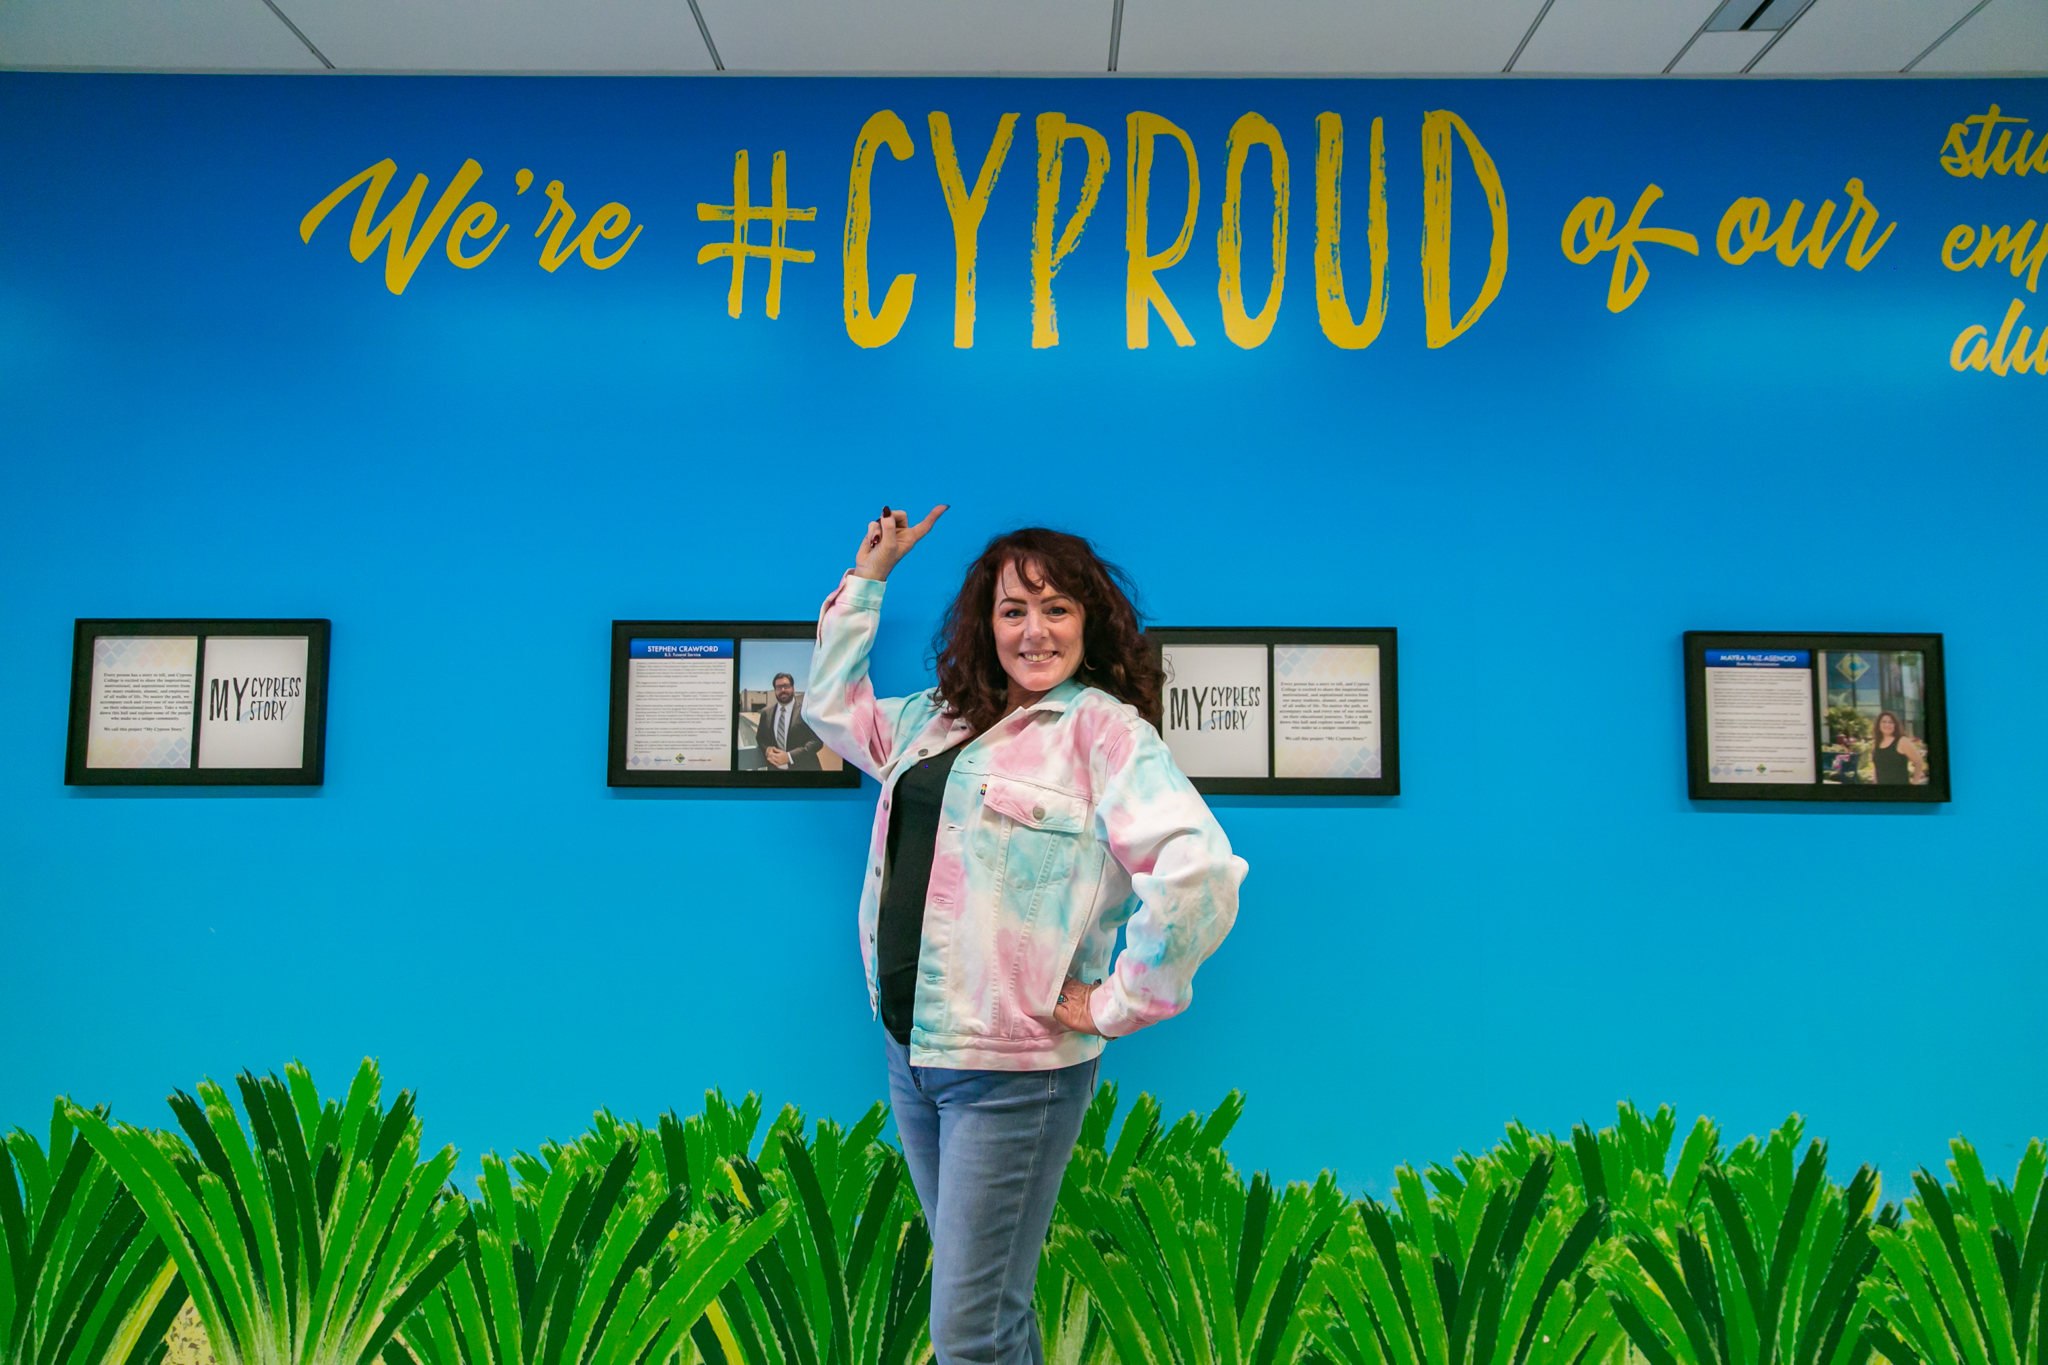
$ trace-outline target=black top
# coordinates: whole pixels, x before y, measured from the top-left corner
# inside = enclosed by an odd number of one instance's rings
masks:
[[[877,936],[877,966],[880,1012],[885,1027],[898,1042],[907,1046],[913,1017],[924,913],[945,785],[962,747],[957,745],[911,767],[896,781],[886,846],[888,870],[880,900]]]
[[[1878,746],[1873,749],[1873,763],[1877,785],[1910,785],[1910,759],[1900,751],[1896,739],[1891,746]]]

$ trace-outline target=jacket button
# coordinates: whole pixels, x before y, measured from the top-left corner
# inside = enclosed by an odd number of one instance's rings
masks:
[[[1033,820],[1043,820],[1045,817],[1045,809],[1041,806],[1033,808]]]
[[[872,875],[879,877],[881,874],[881,868],[878,866],[872,869]]]
[[[917,756],[922,757],[927,756],[929,749],[920,749]]]

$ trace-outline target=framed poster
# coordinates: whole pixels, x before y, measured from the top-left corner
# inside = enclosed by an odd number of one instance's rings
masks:
[[[608,785],[616,787],[696,786],[810,788],[858,787],[862,775],[824,745],[801,717],[816,629],[813,621],[613,621]]]
[[[320,785],[324,779],[324,736],[330,625],[329,620],[166,619],[76,620],[65,780],[68,785]]]
[[[1265,629],[1159,627],[1148,631],[1166,675],[1160,733],[1197,790],[1213,794],[1390,795],[1399,793],[1395,630],[1388,628],[1321,628]]]
[[[1689,790],[1692,799],[1878,802],[1944,802],[1950,800],[1942,642],[1940,634],[1694,632],[1684,634]]]

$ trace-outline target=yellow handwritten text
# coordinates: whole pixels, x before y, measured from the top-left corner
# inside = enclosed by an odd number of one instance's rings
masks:
[[[1373,118],[1370,134],[1366,233],[1370,272],[1365,316],[1354,323],[1347,303],[1340,252],[1342,161],[1344,156],[1342,119],[1334,111],[1318,114],[1319,149],[1317,163],[1317,230],[1315,256],[1315,290],[1321,327],[1328,339],[1341,349],[1364,349],[1378,337],[1386,316],[1388,235],[1385,184],[1383,118]]]
[[[1155,308],[1179,347],[1193,346],[1196,341],[1157,280],[1157,272],[1174,266],[1183,258],[1190,246],[1199,205],[1199,172],[1197,155],[1190,137],[1182,128],[1157,114],[1141,111],[1128,115],[1127,208],[1126,345],[1133,350],[1149,346],[1149,315]],[[1184,218],[1174,242],[1163,252],[1151,253],[1149,247],[1149,198],[1158,137],[1170,136],[1180,143],[1187,165],[1187,200]]]
[[[1560,240],[1564,255],[1578,265],[1589,264],[1607,250],[1615,253],[1606,302],[1609,312],[1619,313],[1631,306],[1647,284],[1649,269],[1639,250],[1642,243],[1665,245],[1697,257],[1700,251],[1696,235],[1676,229],[1645,227],[1643,221],[1648,209],[1664,194],[1660,187],[1652,183],[1641,192],[1622,230],[1615,232],[1616,205],[1605,197],[1584,197],[1567,217]]]
[[[732,242],[712,243],[700,247],[696,260],[700,265],[728,257],[732,262],[727,308],[729,317],[738,318],[742,314],[745,264],[749,257],[765,258],[769,263],[769,282],[765,303],[766,315],[771,319],[779,318],[783,263],[814,263],[814,251],[789,249],[785,244],[787,224],[792,221],[815,221],[816,208],[798,209],[787,206],[786,152],[776,151],[771,162],[771,205],[763,208],[751,205],[748,151],[742,149],[736,153],[733,182],[733,204],[723,205],[701,202],[697,206],[698,220],[734,223]],[[748,224],[764,220],[771,228],[768,245],[748,242]]]
[[[2015,298],[2010,304],[1995,339],[1991,338],[1988,327],[1973,324],[1959,333],[1952,344],[1949,360],[1952,371],[1988,371],[2001,377],[2016,374],[2048,375],[2048,326],[2044,326],[2030,353],[2028,347],[2034,331],[2028,326],[2015,328],[2025,309],[2025,300]]]
[[[387,157],[344,182],[308,211],[300,223],[301,240],[307,243],[326,216],[356,190],[363,190],[349,242],[351,254],[358,263],[366,262],[380,244],[386,245],[385,283],[391,294],[402,295],[426,253],[483,173],[475,159],[466,160],[415,235],[414,222],[430,182],[425,174],[416,175],[409,190],[380,222],[375,217],[383,196],[397,170],[395,161]],[[480,264],[490,249],[472,258],[459,256],[455,232],[468,233],[469,227],[459,225],[446,244],[451,259],[460,264]]]
[[[1257,347],[1268,338],[1277,319],[1285,282],[1289,195],[1289,161],[1277,127],[1257,113],[1246,113],[1234,124],[1226,144],[1227,165],[1221,227],[1217,241],[1219,268],[1218,288],[1226,336],[1244,350]],[[1261,310],[1255,317],[1246,311],[1242,282],[1242,207],[1244,170],[1251,147],[1262,145],[1268,149],[1273,205],[1271,231],[1272,277]]]
[[[976,313],[976,260],[978,249],[978,231],[999,173],[1010,149],[1018,113],[1002,114],[971,194],[967,189],[955,148],[949,116],[936,110],[928,115],[934,156],[953,230],[955,247],[955,296],[954,347],[972,348]]]
[[[573,239],[567,235],[577,216],[565,198],[563,183],[557,180],[549,183],[544,190],[551,204],[534,234],[537,239],[554,223],[554,230],[544,245],[540,258],[541,267],[551,273],[574,255],[579,255],[592,269],[605,270],[617,263],[629,250],[641,229],[636,227],[617,250],[605,256],[596,254],[596,239],[614,240],[630,225],[631,215],[624,205],[616,202],[603,205]],[[450,254],[454,257],[454,240],[451,235]]]
[[[1888,224],[1873,243],[1869,236],[1881,218],[1878,209],[1865,195],[1863,181],[1852,177],[1844,187],[1849,199],[1846,215],[1831,237],[1826,230],[1837,208],[1832,198],[1824,201],[1803,238],[1796,231],[1805,207],[1802,200],[1792,199],[1776,228],[1771,227],[1772,206],[1760,197],[1737,198],[1723,215],[1717,233],[1717,250],[1726,262],[1741,265],[1766,248],[1772,248],[1781,264],[1790,267],[1804,260],[1815,269],[1823,269],[1846,234],[1850,237],[1844,259],[1852,270],[1861,271],[1876,256],[1898,224]]]
[[[1424,186],[1422,260],[1425,333],[1428,348],[1435,349],[1447,345],[1477,321],[1498,295],[1505,278],[1509,247],[1508,220],[1503,189],[1496,165],[1469,126],[1454,112],[1440,110],[1425,112],[1422,133]],[[1453,132],[1464,143],[1485,196],[1491,219],[1492,232],[1488,273],[1473,304],[1454,327],[1450,320],[1450,292],[1449,263],[1453,168]]]
[[[479,240],[491,235],[491,229],[497,222],[497,210],[489,203],[479,202],[470,205],[457,216],[446,240],[446,252],[450,261],[460,268],[472,269],[481,264],[494,252],[499,242],[509,229],[509,224],[497,228],[496,234],[482,251],[470,255],[463,248],[464,239]]]
[[[1099,130],[1067,121],[1063,113],[1041,113],[1036,120],[1038,147],[1037,191],[1032,254],[1033,306],[1033,349],[1042,349],[1058,345],[1057,317],[1051,287],[1064,258],[1074,250],[1098,199],[1111,162],[1107,140]],[[1055,244],[1054,234],[1061,187],[1065,144],[1079,140],[1089,156],[1075,207]]]
[[[365,263],[380,245],[385,246],[385,283],[391,293],[402,295],[431,247],[446,227],[445,254],[452,264],[464,270],[477,268],[493,255],[509,228],[494,205],[480,201],[463,206],[463,201],[482,176],[482,167],[475,159],[466,160],[423,221],[417,219],[430,183],[426,174],[416,175],[409,189],[380,221],[376,216],[397,168],[388,157],[345,181],[306,213],[300,224],[301,240],[308,242],[329,213],[359,189],[362,193],[348,245],[355,260]],[[540,264],[550,272],[577,254],[593,269],[606,270],[624,256],[641,230],[636,226],[616,250],[599,256],[595,243],[618,238],[631,226],[631,213],[622,203],[608,203],[571,239],[567,235],[577,216],[565,199],[561,180],[546,187],[550,205],[535,237],[555,229],[541,252]],[[533,184],[533,171],[522,168],[514,178],[521,195]],[[488,239],[481,250],[470,252],[468,244]]]
[[[908,160],[915,152],[905,124],[893,111],[882,110],[869,117],[857,138],[850,171],[848,203],[843,242],[843,310],[847,334],[860,348],[876,348],[892,340],[902,328],[913,301],[915,274],[895,275],[885,292],[880,313],[871,313],[867,252],[872,213],[871,180],[877,150],[885,146],[896,161]]]
[[[1959,178],[1971,177],[1982,179],[1987,173],[2027,175],[2030,171],[2048,172],[2048,137],[2030,148],[2035,136],[2031,130],[2022,134],[2016,147],[2012,145],[2013,125],[2025,125],[2029,120],[2003,115],[1999,106],[1993,103],[1984,114],[1972,115],[1949,128],[1939,161],[1946,173]],[[1974,144],[1969,137],[1972,126],[1976,131]]]
[[[2010,273],[2016,278],[2026,274],[2028,292],[2036,292],[2044,260],[2048,260],[2048,231],[2028,247],[2038,224],[2030,219],[2016,232],[2008,225],[1993,229],[1987,225],[1978,230],[1962,223],[1950,230],[1943,243],[1941,257],[1944,267],[1958,272],[1974,267],[1983,267],[1991,261],[2009,262]],[[1958,251],[1967,251],[1967,255],[1957,257]]]

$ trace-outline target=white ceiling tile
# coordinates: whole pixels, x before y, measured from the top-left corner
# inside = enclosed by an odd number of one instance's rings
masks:
[[[188,69],[238,70],[321,69],[302,43],[258,0],[95,0],[0,0],[0,64],[9,67],[52,66],[169,70]]]
[[[1898,72],[1970,9],[1976,0],[1816,0],[1754,69],[1775,74],[1816,74]]]
[[[1745,32],[1702,33],[1673,70],[1679,74],[1710,74],[1739,72],[1776,36],[1775,32],[1752,31]]]
[[[281,7],[336,66],[345,70],[446,71],[709,71],[712,64],[685,0],[396,0],[277,0]]]
[[[707,24],[727,69],[764,71],[1097,72],[1106,70],[1112,13],[1111,0],[700,0]],[[670,1],[688,18],[685,0]]]
[[[1517,73],[1641,74],[1661,72],[1718,5],[1721,0],[1556,0],[1514,66]]]
[[[1540,9],[1540,0],[1278,0],[1274,3],[1246,3],[1242,0],[1125,0],[1120,70],[1131,72],[1499,73]]]
[[[2039,0],[1991,0],[1990,4],[1918,65],[1915,72],[1957,74],[2007,72],[2048,73],[2048,5]]]

